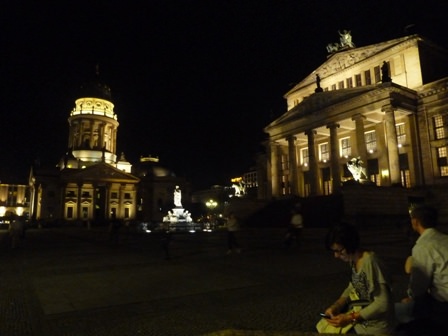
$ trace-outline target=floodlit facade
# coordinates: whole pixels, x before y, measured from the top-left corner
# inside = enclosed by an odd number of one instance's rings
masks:
[[[10,184],[0,183],[0,221],[6,217],[6,219],[10,218],[13,215],[24,216],[28,219],[29,211],[29,189],[28,185],[18,184]]]
[[[287,111],[263,129],[268,135],[266,159],[266,194],[268,198],[295,195],[302,197],[329,195],[340,192],[342,187],[353,178],[346,163],[354,159],[362,163],[365,175],[364,179],[379,187],[401,186],[409,190],[422,187],[447,185],[448,179],[448,76],[448,52],[417,34],[363,47],[355,47],[353,43],[337,48],[327,48],[329,54],[326,61],[284,95],[287,105]]]
[[[74,108],[70,113],[68,119],[69,128],[68,149],[55,167],[44,167],[36,164],[32,167],[29,181],[31,198],[30,213],[33,221],[69,223],[99,224],[107,222],[112,216],[125,221],[141,220],[146,221],[159,220],[169,207],[172,198],[171,194],[175,185],[186,186],[185,181],[157,165],[153,165],[150,170],[142,168],[142,161],[134,169],[132,164],[126,160],[124,153],[117,155],[117,139],[119,123],[111,98],[110,88],[96,80],[83,86]]]

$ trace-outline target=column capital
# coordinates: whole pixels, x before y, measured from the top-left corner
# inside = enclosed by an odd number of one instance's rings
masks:
[[[396,108],[392,105],[390,104],[386,104],[388,105],[384,105],[381,107],[381,111],[387,113],[392,113],[394,112]]]
[[[352,119],[353,121],[360,120],[365,120],[366,118],[363,114],[359,113],[358,113],[354,115],[353,114]]]
[[[317,134],[317,131],[313,129],[311,129],[306,131],[305,130],[305,135],[313,135]]]
[[[340,126],[340,124],[333,122],[331,123],[330,123],[326,126],[328,129],[332,129],[339,128]]]

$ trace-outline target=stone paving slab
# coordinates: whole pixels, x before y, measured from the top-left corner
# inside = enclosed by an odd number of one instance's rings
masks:
[[[346,265],[334,259],[323,247],[324,230],[307,230],[303,248],[286,251],[281,248],[282,230],[241,232],[239,236],[244,253],[226,256],[225,233],[193,236],[187,235],[175,235],[172,248],[173,260],[165,261],[158,236],[133,235],[121,240],[119,246],[110,246],[106,230],[99,229],[90,231],[80,228],[29,230],[26,238],[17,250],[8,249],[5,233],[1,232],[0,278],[4,288],[0,293],[0,335],[44,335],[48,336],[75,335],[95,336],[154,335],[160,336],[239,335],[314,335],[314,326],[318,319],[317,312],[334,300],[346,285],[348,274]],[[410,246],[400,230],[387,232],[367,233],[364,238],[374,249],[380,246],[394,272],[394,279],[405,285],[406,277],[398,270]]]

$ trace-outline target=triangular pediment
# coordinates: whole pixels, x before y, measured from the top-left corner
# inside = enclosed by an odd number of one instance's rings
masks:
[[[313,112],[351,100],[366,93],[377,89],[377,86],[365,86],[361,87],[315,93],[305,99],[298,105],[291,109],[271,123],[268,127],[272,127],[276,125],[290,121],[292,119],[296,119],[313,113]]]
[[[133,175],[120,170],[104,162],[101,162],[88,167],[81,169],[67,169],[62,171],[62,178],[66,180],[89,181],[95,182],[96,181],[112,182],[131,183],[137,183],[141,180]]]
[[[322,79],[342,71],[351,67],[388,49],[403,43],[415,42],[417,40],[422,39],[417,35],[408,36],[363,47],[346,49],[335,53],[328,56],[327,61],[322,64],[300,82],[293,87],[285,96],[288,96],[289,94],[299,90],[304,87],[314,84],[316,80],[316,74],[319,74],[320,78]]]

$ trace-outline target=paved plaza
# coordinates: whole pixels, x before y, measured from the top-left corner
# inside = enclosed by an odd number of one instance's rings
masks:
[[[320,312],[337,298],[349,279],[348,265],[336,259],[324,248],[325,229],[307,229],[304,236],[304,245],[299,249],[294,246],[289,251],[283,250],[281,242],[285,230],[259,229],[247,229],[239,232],[239,239],[243,248],[241,254],[226,255],[226,232],[175,234],[171,248],[172,258],[165,261],[160,235],[131,232],[127,234],[122,233],[118,245],[110,244],[107,228],[65,228],[29,229],[19,248],[11,249],[8,244],[8,236],[5,230],[0,231],[0,276],[2,287],[0,294],[0,335],[90,336],[141,335],[173,336],[230,335],[254,334],[258,331],[264,331],[266,335],[302,335],[312,333]],[[392,271],[397,297],[403,296],[407,281],[403,271],[403,262],[410,250],[410,243],[404,228],[362,230],[362,242],[382,256]]]

